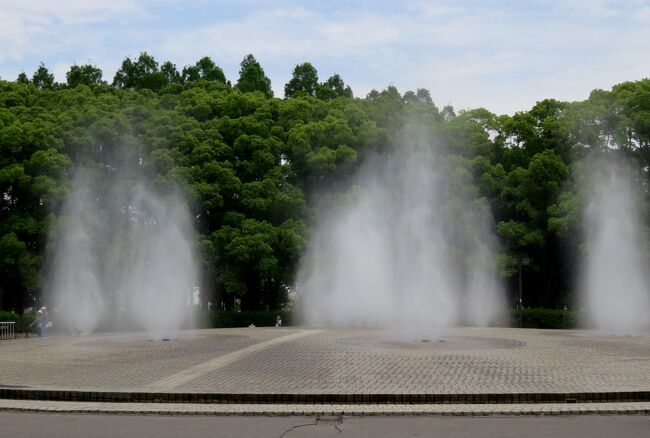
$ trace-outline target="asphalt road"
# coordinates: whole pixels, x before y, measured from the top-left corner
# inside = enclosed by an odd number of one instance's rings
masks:
[[[478,438],[482,437],[553,438],[575,437],[606,438],[631,438],[650,437],[650,416],[588,416],[478,417],[335,417],[322,418],[308,417],[278,417],[136,416],[73,414],[47,414],[16,412],[0,412],[0,437],[29,438],[44,436],[51,438],[76,436],[89,438],[110,437],[271,437],[463,437]]]

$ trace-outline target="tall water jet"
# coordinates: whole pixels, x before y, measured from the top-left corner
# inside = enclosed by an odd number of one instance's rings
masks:
[[[488,226],[481,224],[463,227],[464,218],[454,217],[452,203],[462,208],[472,205],[472,200],[453,198],[449,171],[443,170],[430,143],[408,143],[391,154],[370,160],[360,171],[352,190],[341,205],[332,208],[325,214],[314,233],[311,247],[303,259],[297,282],[301,314],[307,324],[331,326],[366,326],[390,328],[394,332],[411,339],[436,338],[446,328],[470,319],[483,325],[494,319],[502,303],[500,286],[492,263],[485,260],[494,254]],[[459,260],[458,253],[477,250],[481,255],[475,254],[476,263]],[[466,306],[468,299],[483,303],[491,299],[482,297],[494,297],[494,305]],[[482,221],[487,216],[477,215],[471,219]]]
[[[65,202],[59,225],[55,231],[56,249],[52,264],[52,272],[45,285],[57,308],[57,312],[63,319],[56,324],[62,324],[66,330],[89,333],[95,330],[106,309],[106,302],[98,276],[100,263],[97,257],[100,241],[97,237],[102,232],[103,224],[96,207],[96,196],[91,188],[91,179],[88,173],[79,172],[75,179],[72,191]]]
[[[634,334],[648,327],[650,323],[650,296],[647,269],[647,261],[642,254],[642,245],[648,240],[641,227],[641,215],[635,197],[635,192],[630,177],[632,170],[610,159],[607,163],[597,163],[590,182],[589,199],[584,218],[587,252],[582,272],[581,285],[581,299],[586,311],[587,323],[592,327],[620,334]]]
[[[188,210],[181,199],[176,195],[165,197],[157,196],[142,185],[137,185],[132,191],[129,204],[130,214],[129,244],[131,248],[131,261],[129,269],[125,272],[122,290],[137,319],[149,333],[161,337],[173,337],[178,329],[191,317],[191,306],[190,295],[196,282],[197,274],[192,246],[192,225]]]
[[[55,249],[50,265],[51,271],[46,286],[48,300],[55,309],[56,323],[71,333],[90,333],[98,328],[143,329],[154,339],[173,337],[180,328],[189,324],[192,315],[191,296],[198,276],[192,243],[194,239],[191,219],[187,205],[178,193],[163,195],[149,188],[147,183],[80,170],[76,175],[72,191],[65,203],[59,225],[52,233]]]
[[[470,228],[466,230],[466,234],[471,239],[466,246],[468,255],[467,261],[465,294],[463,304],[465,318],[464,322],[474,326],[483,327],[505,318],[506,303],[502,285],[498,275],[496,251],[498,244],[496,236],[490,231],[494,226],[491,213],[486,202],[475,202],[471,220],[467,222]]]

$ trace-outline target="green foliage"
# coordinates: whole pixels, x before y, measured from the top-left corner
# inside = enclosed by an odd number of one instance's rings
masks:
[[[339,74],[335,74],[316,87],[316,97],[323,100],[330,100],[341,97],[348,98],[352,98],[353,94],[352,90],[348,85],[347,87]]]
[[[413,104],[418,103],[423,104],[432,105],[433,103],[429,90],[422,88],[418,88],[416,93],[410,90],[404,93],[403,98],[405,103]]]
[[[183,68],[182,77],[183,82],[189,82],[201,80],[214,81],[220,82],[226,84],[226,79],[223,70],[215,64],[213,60],[209,57],[204,57],[198,61],[194,66],[190,66]]]
[[[285,95],[288,98],[303,95],[315,96],[318,86],[318,76],[317,71],[309,62],[298,65],[294,68],[292,78],[284,87]]]
[[[73,65],[66,74],[67,83],[69,87],[75,87],[79,85],[84,85],[92,88],[105,82],[102,79],[102,70],[89,64],[80,66]]]
[[[20,320],[20,315],[17,314],[13,312],[4,311],[0,310],[0,322],[13,322],[18,323]]]
[[[574,329],[579,327],[579,316],[577,312],[572,310],[562,309],[532,308],[526,308],[520,311],[516,309],[511,310],[511,321],[513,327],[520,327],[520,315],[524,328],[551,329]]]
[[[25,72],[21,72],[18,76],[16,81],[17,83],[28,84],[30,83],[30,81]]]
[[[481,108],[456,112],[449,104],[439,111],[426,88],[401,94],[393,85],[357,100],[337,73],[319,84],[316,68],[308,63],[297,65],[285,89],[286,99],[273,99],[269,78],[253,55],[245,56],[234,88],[211,58],[205,57],[180,71],[169,61],[160,64],[145,51],[136,59],[125,58],[110,85],[102,81],[102,71],[92,65],[72,66],[66,76],[66,85],[57,84],[43,63],[31,77],[23,72],[15,82],[0,81],[0,308],[20,311],[40,300],[44,255],[58,237],[46,235],[51,226],[64,219],[58,215],[77,167],[92,169],[97,175],[92,181],[100,193],[118,164],[131,170],[120,184],[130,185],[138,175],[147,176],[161,192],[184,191],[192,207],[204,276],[201,285],[213,303],[225,302],[229,308],[238,298],[244,311],[284,307],[312,226],[324,209],[341,202],[354,202],[353,176],[362,164],[405,142],[416,143],[435,155],[434,161],[449,171],[441,213],[452,225],[448,231],[460,235],[477,214],[491,214],[502,245],[497,265],[515,290],[520,257],[531,259],[523,274],[527,305],[561,307],[572,294],[570,271],[580,243],[580,221],[585,202],[575,179],[594,171],[577,161],[589,152],[607,157],[623,157],[635,164],[634,181],[643,191],[643,210],[647,212],[650,178],[650,80],[621,83],[609,91],[594,90],[586,101],[569,103],[546,98],[528,111],[499,116]],[[461,249],[454,249],[454,262],[467,263],[472,257]],[[102,208],[107,200],[99,199],[90,208]]]
[[[126,57],[122,63],[121,67],[114,76],[113,85],[117,87],[136,90],[147,89],[154,91],[159,91],[166,85],[173,81],[177,82],[181,79],[174,65],[166,61],[160,69],[158,62],[152,56],[145,52],[142,52],[136,61]]]
[[[36,317],[36,312],[32,311],[21,314],[17,314],[13,312],[5,311],[0,310],[0,322],[16,322],[14,329],[16,334],[17,333],[35,332],[36,328],[32,324]]]
[[[32,332],[36,332],[37,328],[34,324],[35,319],[36,321],[37,313],[34,311],[28,311],[30,312],[25,312],[20,316],[20,320],[18,324],[17,331],[23,333]]]
[[[235,87],[243,92],[253,92],[258,91],[263,93],[267,97],[272,97],[273,93],[271,87],[271,81],[265,74],[263,69],[251,53],[242,60],[239,79]]]
[[[40,90],[47,89],[53,89],[55,84],[54,79],[54,75],[50,73],[43,63],[40,63],[39,67],[35,72],[32,77],[31,82],[36,88]]]

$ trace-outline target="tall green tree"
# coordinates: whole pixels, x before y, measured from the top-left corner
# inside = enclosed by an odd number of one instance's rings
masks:
[[[316,68],[308,62],[302,64],[296,65],[293,71],[291,80],[284,86],[285,97],[290,98],[299,95],[304,95],[315,96],[318,86],[318,76]]]
[[[168,84],[170,79],[170,71],[162,72],[157,61],[150,55],[146,52],[142,52],[136,60],[127,57],[123,61],[121,66],[114,76],[113,85],[120,88],[139,90],[140,89],[149,89],[154,91],[158,91],[164,86]]]
[[[502,194],[509,207],[509,219],[499,222],[497,226],[498,233],[504,240],[512,256],[516,258],[526,256],[530,258],[539,281],[531,288],[534,296],[527,299],[528,304],[548,306],[552,307],[560,304],[553,289],[555,283],[558,266],[556,262],[562,259],[551,256],[558,250],[557,233],[554,228],[552,215],[553,207],[558,203],[562,188],[568,178],[568,167],[553,150],[549,149],[534,155],[526,169],[519,167],[509,173]]]
[[[352,90],[348,85],[347,87],[339,74],[335,74],[324,82],[318,85],[316,92],[316,97],[325,100],[329,100],[341,97],[352,98],[353,94]]]
[[[161,75],[164,79],[164,83],[168,84],[179,83],[181,82],[181,76],[177,69],[175,65],[168,60],[161,65],[160,70]]]
[[[241,63],[241,68],[239,74],[239,79],[236,85],[236,88],[243,92],[250,92],[259,91],[268,97],[273,97],[273,92],[271,88],[271,80],[266,76],[262,67],[252,54],[250,54],[245,56]]]
[[[18,76],[16,82],[24,84],[26,84],[30,83],[30,81],[25,72],[23,70]]]
[[[328,207],[354,192],[353,177],[360,166],[407,142],[420,144],[449,175],[440,189],[445,226],[463,242],[451,257],[461,266],[472,261],[462,231],[489,206],[502,247],[501,264],[511,290],[517,289],[512,276],[519,256],[532,259],[524,275],[525,305],[559,306],[568,303],[576,256],[582,251],[580,218],[585,206],[574,175],[590,173],[580,158],[593,153],[603,159],[624,157],[635,165],[634,182],[644,194],[638,200],[642,211],[650,213],[650,80],[621,83],[610,90],[594,90],[586,101],[570,103],[547,99],[514,115],[496,115],[482,108],[456,111],[449,105],[439,111],[426,88],[401,93],[393,86],[370,92],[366,98],[352,99],[352,91],[337,74],[319,85],[315,69],[306,63],[297,67],[287,99],[273,99],[268,78],[252,54],[244,58],[236,87],[229,87],[221,69],[207,56],[179,72],[171,61],[159,64],[145,52],[136,59],[125,58],[112,86],[102,82],[100,70],[92,66],[72,66],[66,76],[68,86],[59,87],[44,66],[30,78],[23,72],[15,82],[0,81],[0,308],[18,310],[39,300],[48,245],[56,245],[57,235],[47,236],[48,229],[63,218],[58,215],[76,166],[94,169],[99,176],[92,182],[102,194],[110,180],[126,186],[145,176],[159,192],[182,190],[190,202],[203,269],[202,290],[230,307],[237,297],[245,309],[266,309],[284,305],[312,225]],[[94,208],[103,208],[111,202],[100,195]],[[118,179],[115,169],[125,169]]]
[[[78,85],[82,84],[92,88],[100,84],[106,83],[102,79],[102,70],[95,66],[87,64],[81,66],[75,65],[71,66],[70,70],[66,73],[67,86],[71,87],[75,87]]]
[[[44,63],[41,62],[38,68],[32,76],[31,83],[39,89],[53,89],[55,84],[54,75],[49,72]]]
[[[182,78],[184,82],[196,81],[200,79],[220,82],[226,84],[226,79],[225,74],[221,68],[215,64],[211,58],[206,56],[202,58],[193,66],[184,67],[182,73]]]

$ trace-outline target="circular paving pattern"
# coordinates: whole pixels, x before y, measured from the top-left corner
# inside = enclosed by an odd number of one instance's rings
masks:
[[[340,339],[336,342],[342,345],[366,348],[364,347],[404,350],[435,350],[444,351],[467,350],[477,350],[524,347],[526,343],[518,340],[483,337],[461,336],[443,336],[439,339],[428,339],[428,338],[409,340],[403,340],[380,336],[362,336]]]

